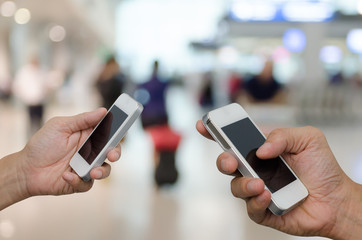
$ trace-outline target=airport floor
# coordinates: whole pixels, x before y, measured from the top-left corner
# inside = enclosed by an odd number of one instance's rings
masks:
[[[175,91],[173,96],[171,122],[183,136],[177,155],[177,165],[181,176],[175,186],[157,189],[153,181],[152,143],[149,136],[143,132],[139,122],[130,130],[122,146],[122,158],[112,166],[112,173],[108,179],[96,182],[92,190],[86,193],[58,197],[52,196],[33,197],[9,207],[0,213],[0,239],[18,240],[22,239],[47,240],[79,239],[94,240],[103,239],[112,240],[119,239],[136,240],[140,239],[161,240],[207,239],[212,240],[226,239],[231,240],[250,240],[271,239],[286,240],[309,239],[323,239],[318,237],[308,238],[292,236],[255,224],[247,216],[244,202],[233,197],[230,191],[230,183],[231,177],[225,176],[218,172],[215,163],[216,158],[222,150],[215,143],[202,138],[196,131],[194,126],[197,119],[201,118],[202,112],[188,98],[187,94],[181,91]],[[331,147],[342,167],[352,179],[362,183],[362,124],[341,124],[337,126],[319,126],[325,133]],[[20,150],[26,142],[26,111],[18,104],[0,102],[0,156]],[[287,107],[273,106],[249,106],[249,113],[265,132],[277,127],[296,126],[291,110]],[[57,115],[69,115],[92,109],[96,105],[74,106],[66,105],[62,106],[49,104],[46,113],[47,118]]]

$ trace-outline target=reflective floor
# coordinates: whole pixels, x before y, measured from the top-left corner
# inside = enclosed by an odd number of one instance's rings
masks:
[[[213,142],[203,139],[196,131],[194,127],[196,120],[202,116],[202,112],[191,101],[186,92],[175,90],[170,106],[174,106],[171,112],[171,123],[184,135],[176,158],[181,177],[175,186],[163,189],[155,188],[153,180],[152,149],[150,137],[142,131],[139,122],[131,129],[122,147],[122,159],[113,165],[112,174],[108,179],[96,183],[93,189],[86,193],[60,197],[48,196],[30,198],[0,212],[0,239],[35,239],[39,240],[76,239],[125,239],[129,240],[136,239],[206,239],[210,240],[233,239],[305,239],[284,234],[269,228],[259,226],[248,219],[243,201],[233,197],[229,188],[230,177],[224,176],[216,170],[215,160],[221,149]],[[362,125],[344,126],[321,126],[339,162],[348,175],[356,181],[362,183]],[[26,115],[22,107],[12,103],[0,103],[0,156],[22,149],[26,141]],[[250,106],[249,112],[265,131],[278,127],[294,126],[291,109],[283,107],[260,106],[256,107]],[[68,115],[83,111],[79,107],[57,106],[50,104],[47,110],[47,118],[56,115]],[[280,113],[265,118],[268,112]],[[89,105],[86,110],[93,109],[94,105]]]

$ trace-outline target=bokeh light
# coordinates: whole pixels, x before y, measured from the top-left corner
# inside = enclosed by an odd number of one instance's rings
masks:
[[[357,10],[360,15],[362,15],[362,0],[359,0],[358,4],[357,5]]]
[[[302,52],[304,49],[306,45],[306,37],[303,31],[299,29],[289,29],[284,33],[283,38],[283,43],[284,45],[289,51],[294,52]]]
[[[342,57],[342,52],[340,48],[336,46],[326,46],[322,48],[320,52],[320,60],[326,63],[337,63],[341,61]]]
[[[17,10],[15,14],[15,22],[19,24],[26,24],[30,21],[31,17],[31,14],[29,10],[25,8],[21,8]]]
[[[141,89],[137,89],[134,93],[134,98],[142,104],[145,105],[149,102],[151,97],[149,91],[144,88],[139,88]]]
[[[230,66],[234,65],[237,62],[238,58],[238,54],[237,50],[233,47],[229,46],[224,46],[219,50],[218,55],[219,60],[223,65]]]
[[[16,8],[16,4],[12,1],[6,1],[2,3],[1,8],[1,15],[5,17],[11,17],[13,16],[15,12],[17,7]]]
[[[351,52],[359,54],[362,54],[362,29],[353,29],[348,33],[346,41],[347,43],[347,45]]]
[[[56,25],[51,28],[49,32],[49,38],[54,42],[59,42],[63,41],[66,36],[66,31],[64,27],[59,25]]]

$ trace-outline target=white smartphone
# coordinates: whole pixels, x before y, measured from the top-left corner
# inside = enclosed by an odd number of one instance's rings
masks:
[[[89,181],[91,179],[90,172],[93,168],[101,166],[104,162],[109,151],[115,148],[117,145],[125,135],[128,130],[140,115],[143,110],[143,106],[128,95],[126,94],[121,94],[110,108],[105,116],[94,129],[83,144],[72,158],[70,162],[70,165],[75,172],[85,181]]]
[[[265,160],[259,159],[256,155],[257,149],[266,141],[265,137],[246,112],[239,104],[233,103],[207,113],[203,118],[203,123],[205,127],[211,135],[221,146],[224,150],[232,154],[239,161],[238,168],[242,175],[248,177],[260,178],[265,182],[265,187],[271,194],[271,201],[268,207],[273,214],[278,215],[283,215],[295,207],[300,203],[308,196],[308,192],[306,188],[296,175],[281,156],[273,159]]]

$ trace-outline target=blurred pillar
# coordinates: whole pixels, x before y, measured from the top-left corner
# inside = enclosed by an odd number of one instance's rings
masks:
[[[305,32],[306,38],[306,46],[303,57],[304,62],[305,66],[305,72],[304,81],[305,85],[311,86],[320,85],[324,84],[327,80],[327,76],[319,57],[319,52],[323,45],[324,39],[326,38],[327,24],[325,23],[309,23],[304,25],[300,28]]]
[[[49,24],[45,21],[34,21],[30,24],[20,25],[16,24],[12,27],[10,35],[10,45],[12,60],[13,72],[15,72],[21,67],[29,61],[29,59],[35,57],[39,59],[42,67],[47,69],[51,67],[53,59],[52,58],[53,53],[53,49],[50,41],[48,35]]]
[[[19,25],[15,24],[17,25],[13,25],[10,35],[10,50],[12,58],[12,71],[15,72],[24,64],[25,64],[27,57],[28,33],[28,25]]]
[[[3,88],[8,87],[10,78],[10,68],[9,59],[10,61],[8,48],[9,40],[9,33],[8,29],[1,29],[0,34],[0,89]]]

